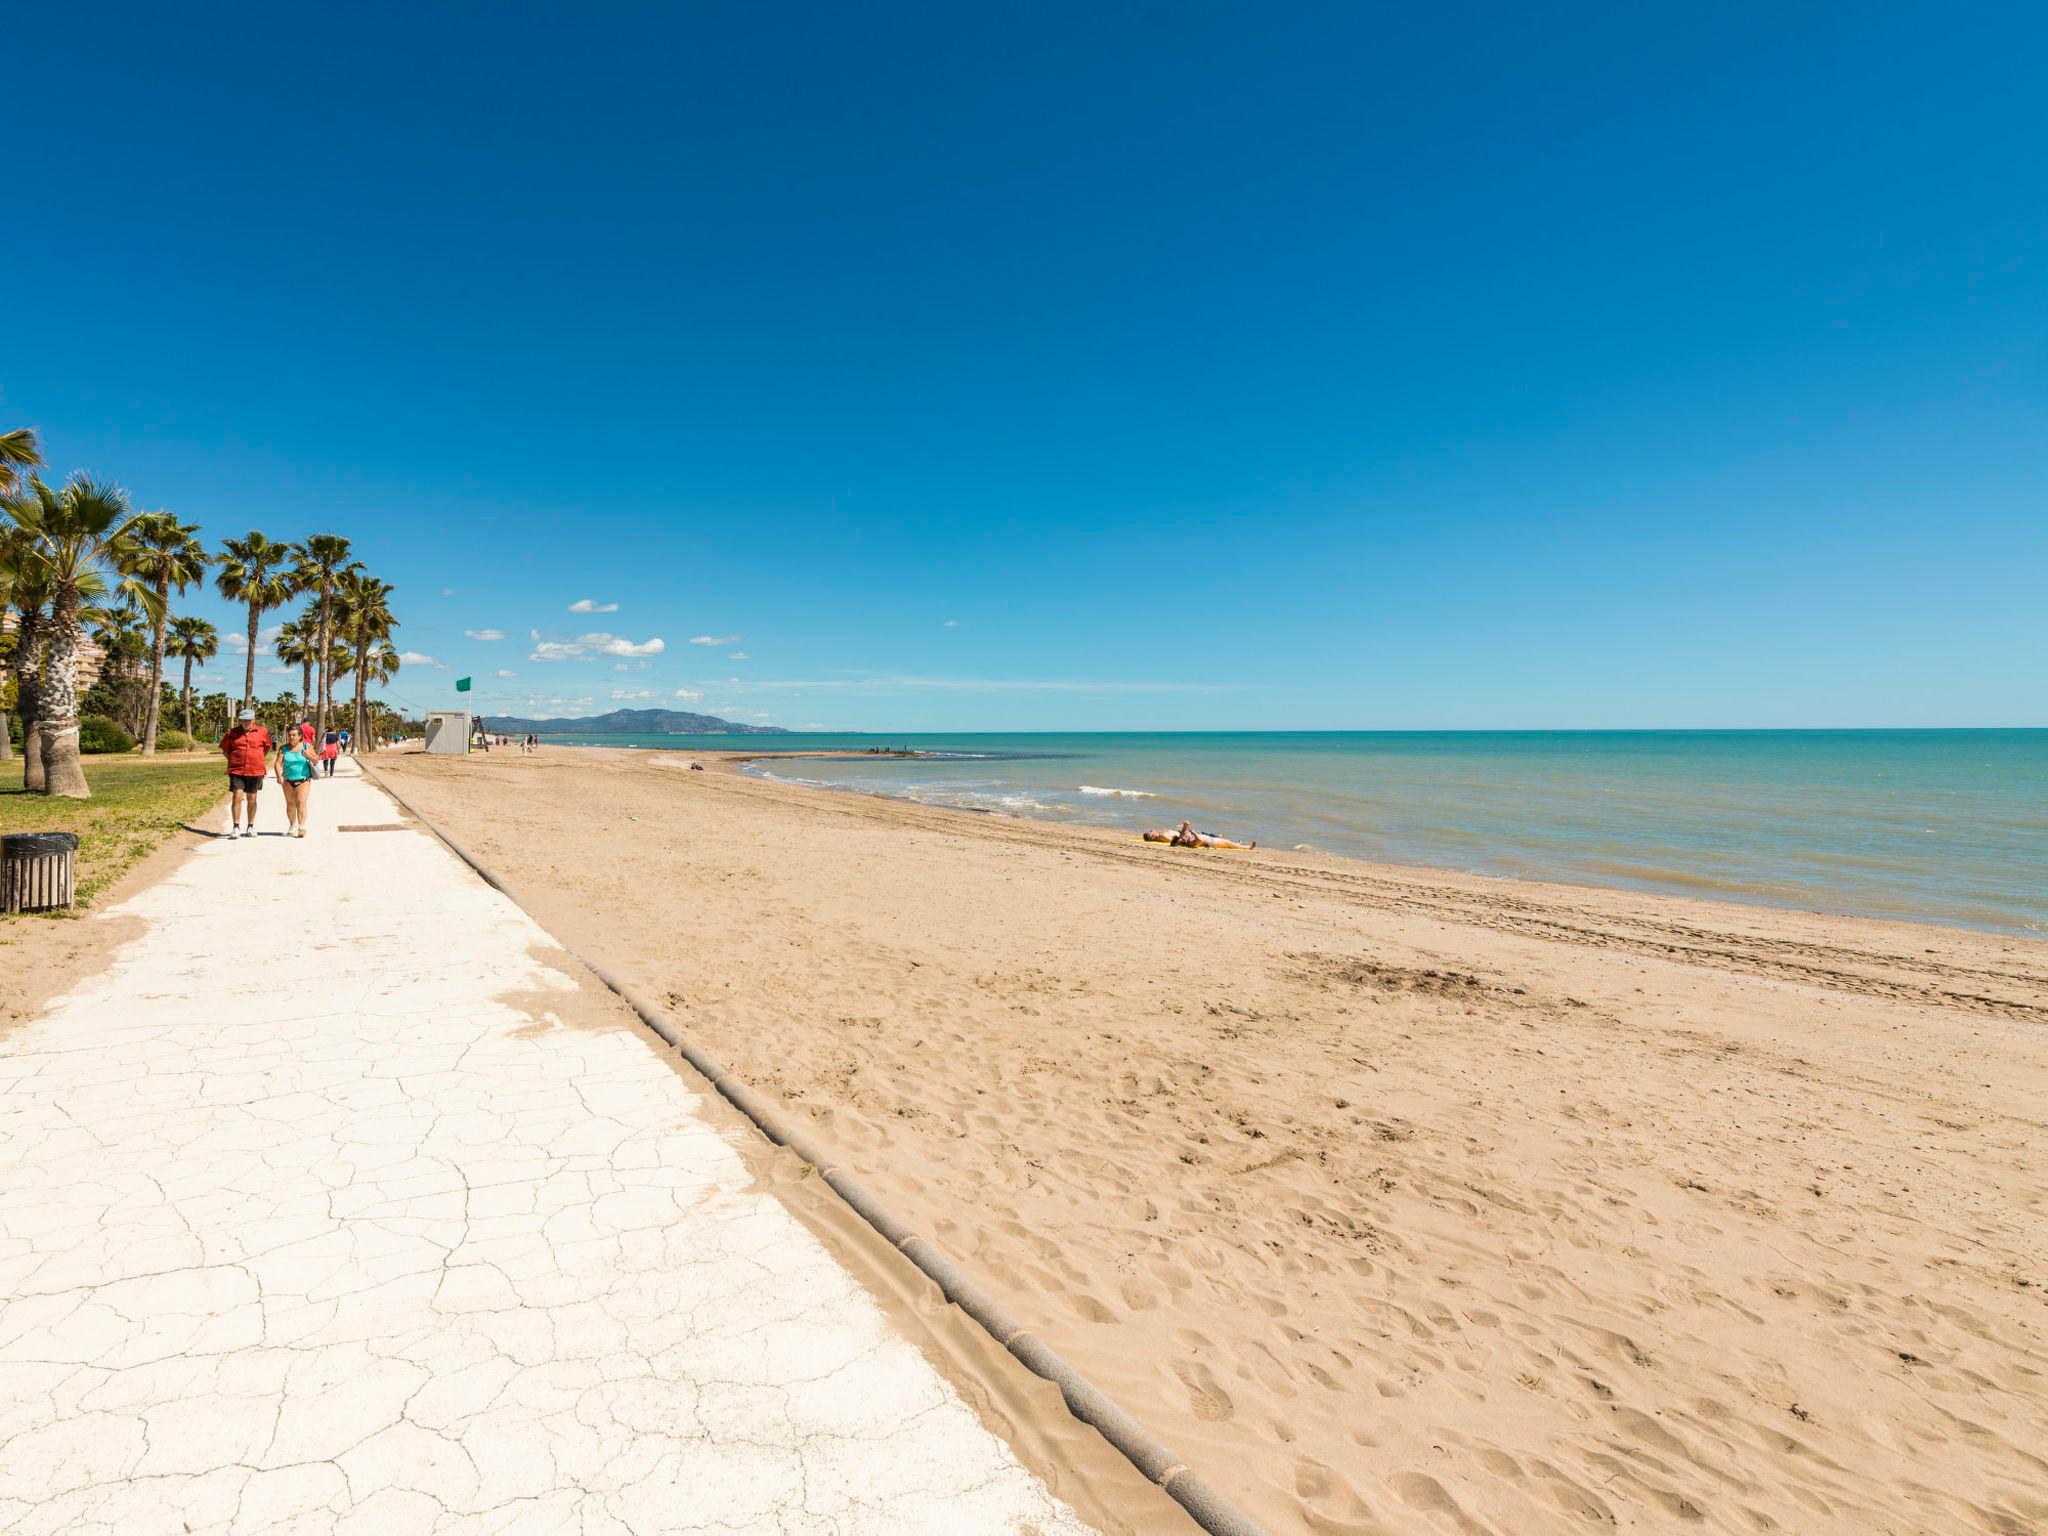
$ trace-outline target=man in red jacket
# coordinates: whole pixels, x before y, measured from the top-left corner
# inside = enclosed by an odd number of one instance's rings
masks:
[[[225,833],[230,837],[253,837],[258,795],[262,785],[273,741],[256,719],[254,710],[245,709],[240,712],[236,725],[224,734],[220,744],[226,762],[230,788],[231,817]]]

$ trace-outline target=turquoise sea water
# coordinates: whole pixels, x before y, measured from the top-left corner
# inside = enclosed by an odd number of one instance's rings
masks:
[[[932,804],[1125,827],[1173,826],[1186,816],[1204,831],[1374,860],[1952,924],[2048,938],[2048,730],[1810,731],[1148,734],[557,738],[591,744],[773,752],[892,745],[946,754],[938,758],[760,762],[751,771],[791,781],[898,796]]]

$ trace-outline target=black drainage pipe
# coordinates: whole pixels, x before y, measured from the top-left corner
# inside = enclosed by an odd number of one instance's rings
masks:
[[[562,946],[632,1009],[642,1021],[773,1143],[786,1147],[815,1168],[835,1193],[1027,1369],[1058,1387],[1072,1415],[1095,1429],[1143,1475],[1166,1491],[1209,1536],[1268,1536],[1265,1531],[1153,1437],[1041,1339],[1027,1331],[1005,1308],[842,1168],[831,1163],[823,1147],[802,1128],[789,1122],[771,1102],[741,1082],[686,1036],[667,1015],[612,974],[566,944]],[[360,757],[357,763],[376,785],[487,883],[518,906],[518,898],[494,873],[412,806]]]

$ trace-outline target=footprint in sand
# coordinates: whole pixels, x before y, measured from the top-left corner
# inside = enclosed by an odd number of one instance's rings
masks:
[[[1068,1303],[1074,1312],[1084,1320],[1097,1323],[1117,1322],[1117,1314],[1094,1296],[1084,1293],[1078,1293],[1068,1298]]]
[[[1190,1411],[1199,1419],[1212,1422],[1229,1419],[1235,1411],[1230,1397],[1206,1367],[1197,1362],[1174,1362],[1172,1369],[1187,1391]]]

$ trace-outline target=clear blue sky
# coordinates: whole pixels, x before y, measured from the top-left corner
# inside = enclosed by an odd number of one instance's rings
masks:
[[[0,426],[37,426],[57,469],[89,468],[221,534],[341,531],[399,591],[409,665],[393,693],[427,705],[474,672],[487,708],[550,715],[665,703],[790,724],[915,729],[2044,724],[2048,705],[2048,9],[2025,6],[946,5],[27,7],[7,23],[9,233],[0,244]]]

